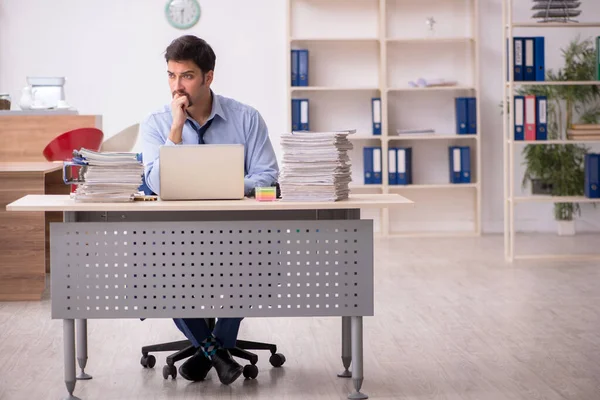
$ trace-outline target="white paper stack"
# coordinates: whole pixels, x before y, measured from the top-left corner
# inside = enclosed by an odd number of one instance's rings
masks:
[[[133,201],[134,197],[138,192],[142,183],[143,167],[141,156],[136,153],[103,153],[82,149],[76,153],[74,160],[85,164],[80,170],[78,186],[73,196],[76,201],[83,202],[124,202]]]
[[[348,152],[353,149],[352,143],[348,140],[347,135],[355,133],[355,129],[346,131],[324,132],[309,132],[305,131],[283,134],[281,138],[281,144],[283,151],[282,168],[279,181],[281,191],[282,201],[337,201],[347,199],[349,194],[349,185],[351,181],[351,162]]]

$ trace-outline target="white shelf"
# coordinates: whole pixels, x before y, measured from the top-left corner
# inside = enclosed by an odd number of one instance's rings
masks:
[[[405,87],[387,88],[388,92],[408,92],[429,91],[448,91],[471,90],[477,90],[471,86],[455,85],[457,86],[443,86],[421,87]]]
[[[573,144],[600,143],[600,138],[593,140],[547,140],[525,141],[526,140],[521,141],[509,140],[508,143],[512,145],[556,145],[569,144]]]
[[[589,198],[582,196],[537,196],[531,195],[533,196],[528,196],[514,197],[511,202],[518,203],[596,203],[600,202],[600,199],[596,198]]]
[[[512,81],[513,85],[524,86],[584,86],[589,85],[591,86],[600,85],[600,81]],[[511,84],[507,81],[506,85],[507,87]]]
[[[367,37],[359,38],[361,37],[348,37],[344,38],[342,37],[338,38],[328,37],[316,37],[312,38],[308,37],[305,38],[301,37],[296,37],[294,38],[290,38],[290,42],[294,43],[295,42],[378,42],[380,38],[374,38],[376,37],[371,38]]]
[[[372,87],[337,87],[315,86],[292,86],[289,90],[293,92],[308,91],[365,91],[378,91],[380,88]]]
[[[387,38],[386,41],[388,43],[392,43],[409,44],[413,43],[417,44],[432,43],[454,43],[473,42],[476,40],[471,37],[427,37],[425,38]]]
[[[401,135],[388,136],[385,138],[389,141],[393,141],[412,140],[454,140],[461,139],[459,140],[472,139],[478,139],[479,135],[475,134],[399,134]]]
[[[365,135],[349,134],[351,135],[347,135],[348,139],[352,141],[372,140],[381,140],[383,136],[379,135]]]
[[[511,26],[515,28],[600,28],[600,22],[587,22],[585,23],[520,23],[506,24],[505,27],[508,28]]]
[[[480,87],[478,47],[474,45],[479,39],[478,17],[480,0],[452,2],[417,2],[401,0],[305,1],[287,0],[288,15],[287,50],[301,47],[309,50],[309,86],[290,86],[290,56],[287,61],[288,100],[301,97],[309,98],[310,126],[314,129],[330,130],[340,126],[357,129],[357,134],[347,136],[353,143],[353,181],[349,188],[356,193],[382,193],[424,190],[413,195],[429,197],[427,190],[439,190],[439,201],[423,206],[423,226],[411,226],[417,236],[419,230],[427,230],[431,215],[455,217],[446,205],[454,199],[461,213],[474,223],[472,234],[481,234],[481,187],[480,183],[464,184],[419,184],[404,186],[388,184],[388,147],[396,147],[407,141],[414,141],[413,165],[418,165],[417,182],[443,182],[448,180],[448,151],[443,147],[456,140],[471,147],[473,180],[481,178],[481,141],[479,135],[456,135],[454,120],[454,97],[477,94]],[[382,185],[362,184],[362,146],[381,146]],[[408,134],[386,136],[400,127],[420,126],[422,118],[410,109],[439,111],[431,127],[439,134]],[[381,97],[381,135],[371,135],[371,97]],[[408,82],[421,78],[441,77],[459,83],[455,86],[408,87]],[[388,236],[392,230],[391,210],[383,209],[379,215],[381,236]],[[429,37],[423,22],[430,14],[443,21],[436,25],[436,37]],[[465,235],[464,231],[454,232],[441,231],[426,234]],[[481,127],[480,100],[477,96],[477,124]],[[288,104],[288,124],[291,125],[291,104]],[[416,92],[434,92],[429,97]],[[437,57],[437,63],[431,63],[432,54]],[[429,163],[428,154],[436,163]]]
[[[477,183],[470,183],[466,184],[423,184],[401,185],[389,185],[388,187],[390,191],[415,190],[434,190],[441,189],[475,189],[478,187]]]
[[[516,221],[515,210],[517,204],[526,203],[530,204],[541,203],[551,204],[562,203],[599,203],[600,199],[590,199],[583,196],[542,196],[538,195],[522,196],[515,196],[514,191],[521,179],[516,176],[516,171],[522,171],[517,168],[520,146],[539,145],[559,145],[600,143],[600,137],[596,140],[573,140],[565,139],[534,141],[514,141],[514,125],[511,121],[515,118],[513,114],[503,113],[503,139],[504,189],[504,233],[505,255],[506,260],[510,262],[517,259],[565,259],[588,258],[588,254],[584,256],[569,254],[558,255],[554,254],[515,254]],[[600,28],[600,22],[567,23],[515,22],[514,17],[515,11],[510,7],[517,2],[513,0],[502,0],[502,43],[511,42],[514,37],[522,36],[521,31],[516,31],[512,28],[535,28],[538,36],[545,36],[544,28]],[[515,58],[508,53],[508,46],[503,46],[502,72],[503,86],[503,106],[511,108],[514,103],[515,91],[516,87],[562,86],[600,86],[600,81],[593,80],[587,81],[515,81],[509,79],[509,73],[512,67],[509,62]],[[547,60],[559,56],[561,61],[564,59],[557,48],[549,47],[546,51]],[[552,218],[549,212],[548,218]]]

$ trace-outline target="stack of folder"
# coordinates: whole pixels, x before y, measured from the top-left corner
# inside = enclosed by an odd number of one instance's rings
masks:
[[[513,37],[513,71],[514,81],[545,81],[545,37]],[[509,79],[507,75],[507,80]]]
[[[567,130],[567,140],[593,140],[595,141],[600,140],[600,124],[573,124],[570,129]]]
[[[281,190],[282,201],[337,201],[347,199],[349,195],[349,184],[351,180],[351,162],[348,152],[354,148],[347,136],[356,130],[345,130],[347,131],[323,132],[310,132],[304,131],[288,133],[281,136],[281,145],[283,150],[282,167],[279,183]]]
[[[78,177],[70,181],[65,178],[65,183],[78,185],[72,196],[76,202],[124,202],[133,201],[142,183],[143,167],[141,154],[133,153],[104,153],[91,151],[83,148],[78,151],[74,151],[72,160],[64,163],[63,172],[66,176],[67,167],[78,167]]]
[[[547,130],[548,110],[546,96],[525,95],[527,96],[514,96],[514,107],[515,111],[514,122],[514,140],[518,141],[527,140],[525,141],[548,140]]]

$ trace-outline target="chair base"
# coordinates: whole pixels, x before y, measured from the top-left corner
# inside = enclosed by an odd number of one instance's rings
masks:
[[[197,349],[193,346],[189,340],[181,340],[181,341],[161,343],[142,347],[142,353],[143,357],[147,357],[151,353],[169,351],[176,351],[176,353],[169,355],[166,359],[167,365],[173,365],[177,362],[192,356],[196,353]],[[277,351],[277,346],[273,344],[240,340],[237,340],[235,348],[229,349],[232,356],[245,360],[254,366],[258,361],[258,356],[247,350],[269,350],[273,356]]]

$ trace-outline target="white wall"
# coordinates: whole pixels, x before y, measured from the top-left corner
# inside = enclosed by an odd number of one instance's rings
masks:
[[[165,0],[0,0],[0,92],[9,91],[16,104],[27,75],[48,76],[56,75],[69,77],[66,87],[67,100],[79,109],[82,114],[102,114],[105,134],[109,136],[129,125],[137,122],[149,112],[169,100],[163,53],[170,41],[184,32],[169,27],[164,17]],[[189,32],[206,39],[213,47],[217,55],[214,89],[219,93],[250,104],[260,111],[268,124],[273,142],[279,155],[278,134],[287,129],[286,76],[286,0],[201,0],[202,14],[200,23]],[[502,90],[502,61],[501,0],[480,0],[482,101],[483,133],[483,231],[498,232],[502,230],[503,206],[501,117],[499,107]],[[551,205],[519,205],[517,216],[517,229],[555,231]],[[342,35],[358,37],[361,31],[376,31],[376,10],[371,6],[348,1],[348,6],[357,8],[348,15],[359,19],[348,25]],[[580,31],[586,35],[596,35],[593,29],[573,30],[544,30],[547,40],[547,66],[557,66],[561,63],[559,48],[568,42],[568,38]],[[468,208],[446,207],[446,217],[438,222],[439,229],[461,228],[472,204],[463,192],[456,195],[456,200],[465,201]],[[599,211],[586,205],[578,229],[596,229],[600,226]],[[584,1],[582,21],[600,20],[600,3]],[[448,29],[450,14],[436,15],[436,1],[428,0],[420,3],[428,7],[439,22],[439,30]],[[531,16],[531,2],[516,2],[515,15]],[[357,75],[355,84],[377,82],[372,76]],[[410,0],[389,0],[391,7],[410,6]],[[390,29],[390,34],[402,34],[402,30],[395,22]],[[391,77],[401,83],[406,77],[401,72]],[[314,29],[328,31],[323,25],[312,20]],[[519,33],[526,35],[543,34],[530,29]],[[465,29],[464,21],[457,16],[460,25],[458,35]],[[397,17],[406,22],[415,22],[398,12]],[[425,118],[430,116],[426,110],[414,110]],[[427,228],[436,228],[434,221],[424,221]],[[439,149],[431,148],[431,156],[435,157]],[[418,195],[426,201],[429,196],[425,192]],[[295,26],[296,32],[301,32],[305,25]],[[374,51],[365,43],[365,52]],[[331,0],[331,4],[342,5],[339,1]],[[327,122],[327,115],[317,117]],[[460,4],[461,0],[446,0]],[[349,108],[355,105],[348,99]]]

